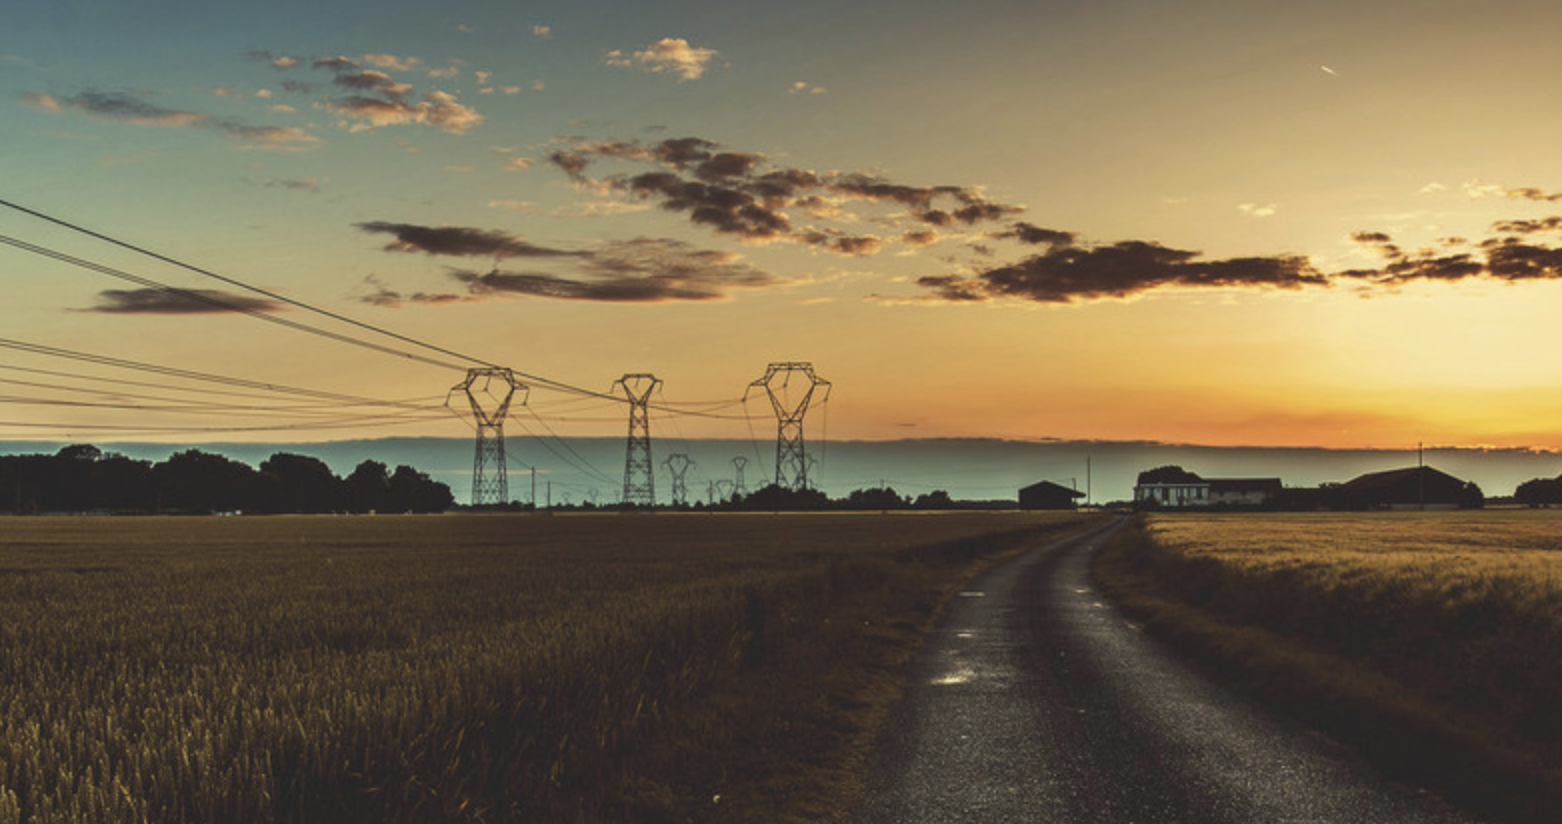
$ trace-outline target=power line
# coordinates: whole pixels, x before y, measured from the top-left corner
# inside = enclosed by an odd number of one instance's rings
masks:
[[[484,360],[408,336],[279,294],[151,250],[146,248],[44,213],[1,198],[0,205],[70,230],[96,239],[262,296],[327,318],[450,357],[487,366],[495,366]]]
[[[156,374],[169,377],[265,391],[272,393],[287,394],[341,403],[395,407],[406,407],[408,404],[260,381],[159,365],[0,337],[0,347],[28,353]]]
[[[456,360],[492,368],[499,368],[489,360],[470,355],[272,291],[84,226],[1,198],[0,205],[40,220],[275,301],[368,332]],[[204,292],[180,288],[19,239],[0,235],[0,243],[199,303],[373,351],[444,368],[465,369],[463,365],[399,349],[286,318]],[[745,408],[743,416],[719,413],[743,403],[743,399],[708,402],[673,404],[664,401],[649,407],[665,414],[719,420],[751,420]],[[618,404],[629,402],[623,397],[512,369],[513,374],[531,384],[534,389],[552,390]]]

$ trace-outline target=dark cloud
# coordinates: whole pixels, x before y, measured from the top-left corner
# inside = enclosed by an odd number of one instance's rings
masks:
[[[323,68],[338,72],[351,72],[361,69],[361,65],[358,61],[345,57],[340,56],[329,58],[321,58],[314,61],[312,65],[316,68]]]
[[[1376,248],[1380,253],[1389,258],[1403,258],[1405,253],[1402,248],[1393,243],[1392,237],[1386,233],[1374,231],[1362,231],[1351,234],[1351,239],[1358,243]]]
[[[965,301],[987,298],[1018,298],[1038,302],[1063,303],[1112,297],[1120,298],[1157,288],[1170,286],[1201,287],[1259,286],[1290,288],[1327,283],[1305,258],[1293,256],[1238,258],[1200,262],[1199,252],[1171,248],[1145,241],[1126,241],[1108,246],[1055,248],[1012,264],[988,269],[970,277],[945,276],[918,281],[944,298]]]
[[[576,137],[560,139],[568,146],[550,153],[548,161],[576,181],[650,201],[667,211],[683,214],[693,223],[750,241],[802,243],[848,255],[872,254],[887,245],[882,238],[844,230],[844,224],[870,222],[888,227],[891,241],[923,246],[941,239],[939,233],[926,231],[927,226],[967,226],[998,220],[1021,211],[1021,207],[989,201],[977,188],[954,186],[908,186],[869,173],[820,173],[805,169],[775,166],[765,154],[726,150],[715,142],[694,136],[651,143],[636,141],[591,141]],[[655,165],[657,170],[592,178],[588,173],[595,163],[607,160]],[[907,207],[909,214],[871,214],[854,204],[887,204]],[[798,225],[797,216],[842,224]]]
[[[798,239],[805,243],[845,255],[862,256],[874,254],[881,250],[884,244],[883,239],[875,236],[854,236],[828,232],[811,231],[798,234]]]
[[[940,276],[926,276],[918,279],[918,285],[933,290],[939,299],[953,302],[980,302],[988,300],[989,296],[983,290],[980,284],[972,279],[956,275],[944,275]]]
[[[1495,232],[1507,234],[1532,234],[1549,231],[1562,231],[1562,217],[1553,216],[1540,219],[1522,219],[1502,221],[1494,224],[1493,228]]]
[[[558,167],[573,179],[578,181],[583,179],[583,173],[589,163],[589,159],[580,153],[570,151],[558,150],[549,153],[546,158],[548,163]]]
[[[1510,189],[1503,192],[1507,197],[1547,202],[1555,202],[1562,201],[1562,193],[1548,193],[1533,187],[1525,187],[1514,189]]]
[[[84,311],[118,314],[214,314],[230,312],[255,312],[270,313],[283,311],[286,306],[268,299],[233,294],[216,290],[194,289],[170,290],[147,288],[130,290],[104,290],[99,293],[99,303]]]
[[[461,294],[400,293],[373,279],[375,291],[360,301],[386,307],[475,301],[507,297],[537,297],[612,302],[706,301],[724,299],[732,289],[773,286],[783,281],[744,262],[741,256],[730,252],[699,249],[677,240],[644,238],[610,243],[583,250],[543,249],[501,231],[451,227],[426,227],[378,222],[358,225],[366,231],[394,233],[398,238],[384,248],[391,251],[420,251],[440,255],[549,260],[560,271],[510,271],[495,267],[487,273],[457,269],[447,274],[465,290]]]
[[[142,94],[85,92],[71,98],[57,99],[47,95],[32,93],[22,95],[23,102],[38,109],[51,112],[73,109],[96,118],[108,119],[139,126],[206,129],[222,133],[226,138],[242,142],[242,148],[281,149],[299,150],[312,148],[319,140],[298,127],[255,126],[229,119],[218,119],[204,113],[165,108],[150,102]]]
[[[1023,243],[1031,245],[1046,245],[1056,247],[1066,247],[1074,245],[1077,239],[1076,233],[1039,227],[1026,222],[1021,221],[1013,224],[1011,230],[993,235],[994,238],[1002,239],[1009,238],[1016,239]]]
[[[122,93],[108,93],[86,92],[58,102],[62,105],[79,110],[94,116],[120,120],[138,125],[170,126],[175,127],[200,125],[209,121],[210,116],[200,113],[162,108],[151,103],[138,96]]]
[[[403,84],[398,84],[385,72],[370,69],[360,72],[338,74],[333,83],[337,85],[356,90],[383,91],[399,96],[407,87]]]
[[[369,233],[381,233],[394,235],[396,239],[383,247],[388,251],[407,252],[423,252],[431,255],[481,257],[497,259],[552,257],[578,257],[584,253],[545,248],[514,237],[502,231],[459,227],[432,227],[410,224],[377,221],[355,224],[357,228]]]
[[[627,190],[640,197],[657,200],[661,209],[687,213],[692,222],[710,227],[719,232],[738,235],[746,239],[763,240],[775,239],[789,232],[792,226],[786,216],[778,210],[769,207],[755,196],[736,188],[686,180],[671,172],[648,172],[629,179],[625,184]]]
[[[1443,238],[1440,248],[1406,252],[1387,232],[1362,230],[1349,236],[1353,241],[1374,248],[1386,258],[1381,266],[1324,274],[1305,256],[1281,255],[1205,260],[1200,252],[1171,248],[1154,242],[1131,240],[1108,245],[1080,245],[1075,234],[1019,223],[990,237],[1049,247],[1046,251],[1009,264],[976,269],[973,273],[926,276],[917,281],[936,300],[966,303],[1008,298],[1047,303],[1065,303],[1128,297],[1162,288],[1252,288],[1295,289],[1344,285],[1362,290],[1391,289],[1415,282],[1452,282],[1478,278],[1507,282],[1562,279],[1562,249],[1526,241],[1524,237],[1562,229],[1562,217],[1498,222],[1491,227],[1496,235],[1471,246],[1462,238]]]
[[[379,68],[367,68],[357,59],[339,56],[313,60],[311,66],[316,69],[328,70],[334,74],[332,84],[353,93],[344,97],[319,100],[316,105],[339,116],[341,125],[354,132],[369,131],[386,126],[416,124],[431,125],[453,134],[462,134],[482,123],[485,118],[474,109],[460,102],[455,94],[433,89],[414,100],[412,85],[399,82]],[[384,55],[369,55],[363,59],[376,66],[406,70],[418,62]],[[285,81],[282,85],[285,90],[300,93],[312,93],[313,85],[296,81]]]
[[[323,187],[320,180],[312,178],[298,179],[278,179],[269,180],[264,185],[269,188],[280,188],[293,191],[300,191],[315,194],[319,193]]]
[[[1486,271],[1492,277],[1510,281],[1562,278],[1562,249],[1545,247],[1510,241],[1504,241],[1487,249],[1487,260]]]

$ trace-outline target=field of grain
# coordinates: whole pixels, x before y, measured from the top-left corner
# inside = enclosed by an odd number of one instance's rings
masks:
[[[1519,817],[1562,784],[1562,592],[1562,511],[1496,510],[1436,513],[1282,514],[1168,514],[1147,517],[1141,536],[1107,552],[1097,561],[1097,578],[1132,611],[1258,692],[1361,743],[1402,773],[1446,784],[1498,812]]]
[[[762,810],[774,820],[829,818],[861,756],[896,656],[978,557],[1068,528],[1075,516],[951,514],[888,516],[470,516],[6,519],[0,523],[0,822],[307,822],[667,820],[729,819]]]

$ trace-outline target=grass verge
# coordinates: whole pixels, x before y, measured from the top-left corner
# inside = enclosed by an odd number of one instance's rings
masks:
[[[1512,566],[1515,546],[1479,546],[1480,525],[1419,519],[1303,518],[1293,524],[1271,516],[1233,516],[1197,523],[1163,515],[1125,530],[1094,559],[1095,580],[1124,610],[1227,681],[1354,746],[1391,775],[1434,789],[1481,814],[1525,824],[1554,821],[1562,793],[1562,704],[1556,690],[1562,617],[1556,609],[1562,590],[1550,569],[1556,549],[1550,546],[1521,574],[1482,572]],[[1463,542],[1433,547],[1429,533],[1450,526],[1463,530]]]

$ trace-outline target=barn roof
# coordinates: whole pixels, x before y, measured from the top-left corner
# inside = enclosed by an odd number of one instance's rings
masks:
[[[1364,474],[1343,484],[1341,488],[1350,493],[1364,493],[1393,488],[1401,484],[1415,481],[1419,475],[1422,481],[1437,485],[1456,485],[1462,488],[1466,482],[1429,466],[1421,466]]]
[[[1070,497],[1085,497],[1085,493],[1073,489],[1053,482],[1044,480],[1022,488],[1020,493],[1035,492],[1045,492],[1053,494],[1066,494]]]

